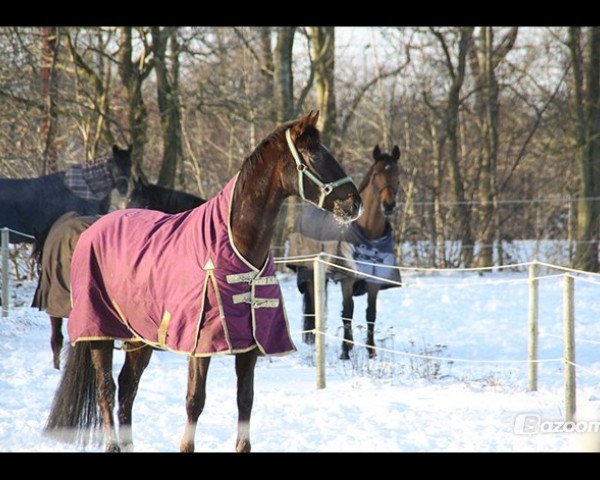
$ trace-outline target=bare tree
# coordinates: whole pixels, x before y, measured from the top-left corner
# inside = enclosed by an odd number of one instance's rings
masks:
[[[39,133],[42,147],[43,173],[55,172],[57,169],[57,153],[55,144],[57,131],[57,125],[58,121],[56,103],[56,66],[58,55],[58,27],[41,27],[41,41],[42,45],[41,52],[40,84],[41,94],[44,104],[44,109],[39,129]]]
[[[114,31],[110,29],[101,29],[97,27],[93,27],[85,31],[90,41],[84,48],[84,53],[80,52],[77,42],[79,37],[78,31],[66,30],[64,34],[71,62],[74,66],[74,75],[76,87],[76,96],[80,97],[79,104],[82,114],[73,120],[80,125],[79,129],[82,135],[87,159],[96,158],[101,142],[106,146],[116,143],[110,127],[115,121],[111,116],[111,98],[112,66],[111,55],[108,50],[108,46],[112,40]],[[90,93],[86,87],[87,83],[91,84]]]
[[[152,48],[154,56],[154,63],[156,78],[157,96],[163,142],[163,154],[161,166],[158,178],[158,184],[174,189],[178,165],[182,160],[181,124],[179,98],[179,54],[177,40],[177,27],[151,27],[152,41]],[[170,62],[167,61],[167,46],[170,41]]]
[[[577,241],[574,262],[574,267],[594,272],[598,271],[598,226],[600,210],[597,198],[600,194],[600,27],[591,27],[586,30],[587,43],[586,54],[582,45],[582,29],[578,27],[570,27],[568,44],[571,56],[573,72],[574,105],[576,120],[576,134],[577,156],[580,173],[580,186],[578,206]]]
[[[151,72],[154,65],[153,59],[146,58],[149,51],[147,40],[147,32],[143,29],[139,29],[141,51],[137,57],[133,58],[133,27],[122,27],[120,31],[120,40],[119,71],[122,82],[125,88],[125,94],[128,105],[128,116],[132,153],[133,169],[136,174],[143,176],[142,166],[144,155],[144,150],[147,140],[147,112],[142,93],[142,84]]]
[[[447,153],[454,200],[454,207],[457,224],[458,234],[461,241],[461,261],[465,267],[471,266],[473,259],[473,250],[474,240],[471,227],[471,212],[466,200],[465,187],[459,161],[458,123],[459,119],[460,94],[465,78],[466,57],[471,41],[474,27],[461,27],[458,32],[458,49],[455,60],[452,56],[451,51],[445,36],[439,31],[432,28],[431,31],[440,44],[450,81],[444,113],[443,128],[438,140],[438,149],[443,152],[448,142]]]
[[[333,149],[336,147],[332,144],[336,131],[337,119],[335,93],[335,31],[334,27],[310,27],[309,32],[311,39],[311,60],[314,70],[314,82],[316,89],[318,110],[320,111],[319,121],[318,125],[321,131],[324,144]]]
[[[274,56],[274,75],[276,114],[277,122],[281,123],[290,120],[293,116],[294,109],[293,96],[293,81],[292,58],[292,52],[296,27],[277,27],[277,38]]]
[[[499,87],[496,75],[496,69],[513,47],[517,37],[518,30],[517,26],[508,31],[498,45],[494,46],[494,27],[487,26],[480,29],[479,42],[472,42],[469,52],[470,65],[475,78],[476,92],[476,112],[479,117],[479,122],[484,147],[479,158],[479,226],[478,235],[479,251],[477,263],[479,267],[489,267],[493,265],[493,244],[497,223],[495,204],[497,181],[496,175],[497,167],[500,107],[499,100]]]

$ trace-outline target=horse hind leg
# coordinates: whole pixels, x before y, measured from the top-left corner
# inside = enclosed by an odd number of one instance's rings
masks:
[[[236,441],[236,451],[240,453],[246,453],[251,451],[251,446],[249,432],[249,427],[254,395],[253,387],[254,385],[254,371],[256,363],[258,350],[256,348],[248,352],[236,355],[235,362],[237,381],[238,428],[238,433]]]
[[[91,341],[91,353],[92,363],[95,369],[98,395],[98,403],[101,412],[106,444],[105,449],[106,452],[119,452],[120,448],[114,422],[113,411],[115,400],[115,394],[116,388],[112,373],[113,353],[114,341],[110,340],[104,341]]]
[[[119,426],[119,435],[122,451],[127,452],[133,452],[132,419],[132,408],[138,389],[140,379],[150,360],[153,351],[152,348],[140,342],[128,342],[123,345],[126,352],[126,356],[124,364],[118,378],[118,394],[119,408],[118,412]]]
[[[206,379],[211,357],[190,357],[188,361],[188,383],[186,399],[186,404],[187,420],[184,433],[180,443],[180,451],[190,453],[194,452],[196,427],[198,419],[203,410],[206,397]]]
[[[60,370],[60,354],[62,349],[64,338],[62,332],[62,318],[58,317],[50,316],[51,324],[51,347],[53,355],[53,365],[55,369]]]

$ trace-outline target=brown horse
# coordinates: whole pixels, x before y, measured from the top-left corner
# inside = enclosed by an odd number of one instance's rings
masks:
[[[250,452],[249,424],[253,400],[254,368],[259,351],[265,353],[264,342],[256,328],[255,315],[281,305],[277,299],[255,297],[257,288],[280,290],[273,276],[259,277],[268,268],[274,276],[274,266],[269,251],[273,230],[282,203],[289,195],[296,195],[334,213],[344,222],[352,221],[360,214],[361,200],[357,189],[336,160],[321,143],[316,124],[318,115],[311,112],[299,120],[283,124],[267,137],[243,163],[232,190],[225,236],[239,261],[245,264],[246,270],[227,276],[227,283],[245,283],[247,291],[234,306],[228,296],[220,297],[217,287],[223,273],[219,271],[222,258],[218,257],[194,267],[203,271],[206,279],[212,278],[212,295],[190,300],[195,304],[208,302],[213,310],[200,310],[204,312],[221,311],[221,317],[199,318],[198,330],[190,328],[195,338],[176,338],[173,326],[187,330],[175,315],[165,311],[156,335],[152,332],[152,339],[143,338],[132,329],[128,334],[123,330],[139,312],[113,305],[120,315],[106,319],[106,326],[122,332],[114,338],[134,337],[138,341],[131,344],[119,377],[119,438],[116,433],[112,410],[115,402],[115,385],[112,375],[113,339],[81,338],[69,352],[64,374],[56,394],[46,427],[46,432],[73,441],[89,440],[88,429],[103,425],[107,451],[132,450],[131,413],[140,378],[149,361],[153,345],[177,341],[197,347],[220,341],[205,337],[203,328],[224,321],[228,309],[243,308],[252,313],[252,324],[238,324],[237,328],[253,331],[251,339],[242,339],[244,348],[232,349],[234,338],[227,338],[228,353],[234,353],[237,378],[238,432],[235,449],[239,452]],[[69,332],[72,342],[76,326],[76,312],[85,310],[89,298],[85,295],[96,293],[112,281],[110,275],[102,276],[102,265],[115,259],[141,259],[136,266],[157,275],[142,259],[143,252],[134,249],[112,250],[109,259],[103,259],[88,248],[101,232],[116,236],[118,227],[126,229],[132,223],[156,219],[169,227],[164,237],[177,237],[177,225],[186,225],[186,220],[199,218],[218,204],[225,190],[201,207],[178,215],[157,214],[150,211],[114,212],[104,217],[83,234],[74,252],[72,273],[73,313],[69,321]],[[186,401],[187,421],[179,449],[185,452],[193,452],[197,420],[204,407],[206,379],[211,356],[194,350],[189,355],[189,371]],[[186,243],[182,249],[187,251],[184,261],[189,265],[199,262],[195,245]],[[195,238],[211,234],[210,227],[192,222]],[[157,299],[148,297],[139,299],[141,308],[152,308]],[[79,272],[79,259],[94,260]],[[112,316],[110,300],[99,306]],[[131,220],[111,228],[115,220],[127,217]],[[75,274],[94,280],[92,285],[75,278]],[[197,292],[196,286],[182,281],[183,287]],[[153,247],[144,236],[142,249]],[[116,272],[120,275],[134,275],[133,271]],[[150,278],[144,288],[151,292]],[[162,252],[164,256],[170,253],[166,245]],[[181,245],[171,243],[174,251]],[[165,276],[174,274],[164,270]],[[161,281],[154,275],[153,282]],[[125,298],[120,303],[135,299]]]
[[[38,283],[31,306],[46,311],[50,317],[51,327],[51,337],[50,342],[53,355],[53,367],[60,370],[60,355],[64,339],[62,331],[63,318],[68,317],[71,311],[70,284],[70,274],[71,258],[79,236],[101,216],[81,216],[72,211],[62,215],[46,230],[36,235],[32,255],[38,266]],[[133,181],[134,187],[130,192],[126,208],[140,208],[156,210],[167,213],[179,213],[196,207],[207,201],[199,197],[182,191],[145,183],[138,179]]]
[[[355,221],[367,238],[373,240],[382,238],[386,233],[386,229],[391,229],[388,220],[394,213],[396,206],[396,197],[399,185],[399,170],[397,165],[400,154],[399,146],[394,146],[391,154],[382,154],[377,144],[373,151],[374,163],[359,187],[359,191],[364,207],[364,214]],[[349,359],[349,351],[353,348],[352,322],[354,307],[353,295],[355,295],[357,282],[366,283],[367,301],[366,319],[367,323],[367,341],[369,357],[373,358],[377,355],[374,348],[374,328],[376,317],[376,308],[378,292],[386,284],[374,281],[368,278],[362,279],[356,277],[346,276],[341,282],[343,298],[342,319],[344,327],[344,340],[342,344],[342,350],[341,359]]]
[[[401,281],[399,271],[388,266],[395,264],[392,228],[388,219],[394,213],[399,183],[398,160],[401,154],[397,145],[393,147],[391,154],[382,153],[378,145],[373,150],[374,161],[359,187],[364,213],[350,225],[342,228],[325,212],[317,211],[309,206],[304,207],[296,225],[296,231],[291,236],[290,257],[316,254],[321,251],[337,255],[343,255],[344,259],[334,257],[331,261],[358,271],[397,282]],[[353,339],[351,325],[354,307],[353,296],[368,294],[367,319],[367,341],[369,356],[374,358],[374,331],[377,297],[380,289],[396,286],[379,279],[351,274],[334,268],[328,270],[327,277],[341,282],[343,301],[342,317],[344,328],[341,359],[348,359]],[[304,323],[303,341],[308,344],[314,343],[315,320],[313,270],[304,263],[295,264],[293,259],[288,266],[296,271],[298,288],[303,295]]]

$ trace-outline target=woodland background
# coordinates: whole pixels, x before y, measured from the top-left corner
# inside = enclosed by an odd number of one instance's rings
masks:
[[[564,241],[572,266],[598,272],[598,252],[600,180],[600,27],[402,27],[0,27],[0,177],[37,177],[108,153],[112,144],[132,145],[136,174],[161,185],[182,189],[209,199],[219,191],[261,139],[279,123],[297,117],[311,109],[319,109],[323,141],[358,183],[372,162],[371,152],[377,143],[387,152],[397,143],[401,149],[401,187],[398,210],[393,220],[399,255],[425,267],[486,266],[511,262],[508,246],[519,239]],[[300,204],[292,197],[283,209],[274,241],[274,253],[281,256]]]

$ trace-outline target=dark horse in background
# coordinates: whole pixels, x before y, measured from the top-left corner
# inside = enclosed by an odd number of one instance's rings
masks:
[[[58,218],[48,229],[36,236],[32,254],[38,266],[38,283],[31,306],[47,312],[51,321],[51,338],[50,342],[53,354],[53,364],[56,369],[60,369],[60,355],[64,338],[62,332],[63,318],[67,318],[71,311],[70,288],[70,273],[71,259],[79,236],[101,216],[81,216],[74,212],[67,212]],[[126,208],[139,208],[156,210],[168,213],[179,213],[196,207],[207,201],[189,193],[156,185],[147,184],[136,178]]]
[[[154,210],[172,214],[182,212],[196,207],[206,202],[206,200],[189,193],[143,182],[139,179],[136,179],[127,204],[126,208],[138,208]]]
[[[131,172],[131,146],[126,151],[114,146],[112,157],[86,165],[76,165],[66,170],[36,178],[20,179],[0,179],[0,228],[5,227],[33,236],[48,229],[57,218],[68,211],[74,211],[81,215],[94,215],[107,213],[110,207],[112,190],[116,188],[121,197],[127,197]],[[11,232],[8,240],[12,243],[24,242],[31,243],[33,240]]]
[[[397,145],[393,147],[391,154],[382,153],[378,145],[373,149],[373,162],[359,187],[360,194],[364,209],[363,214],[348,226],[342,227],[325,213],[316,211],[309,206],[304,207],[297,221],[296,230],[290,237],[290,256],[313,255],[323,251],[346,259],[328,258],[330,262],[365,273],[397,282],[401,280],[398,268],[386,268],[395,264],[393,235],[389,219],[394,214],[399,183],[399,172],[398,161],[401,153]],[[349,359],[349,352],[353,346],[352,321],[354,310],[353,297],[367,293],[367,348],[370,359],[376,356],[374,338],[377,298],[379,290],[396,286],[384,281],[358,275],[353,275],[338,269],[328,268],[327,278],[341,283],[343,298],[342,318],[344,329],[344,337],[340,359]],[[298,288],[303,295],[304,323],[303,342],[310,344],[314,343],[315,320],[313,271],[309,264],[289,262],[288,267],[296,271]],[[354,260],[383,265],[375,266],[352,262]]]
[[[322,145],[316,125],[318,114],[310,113],[303,118],[282,125],[262,141],[220,193],[200,207],[173,216],[145,210],[123,210],[106,215],[87,230],[79,240],[72,259],[73,310],[68,323],[70,339],[75,344],[68,354],[64,373],[54,399],[45,432],[66,441],[89,440],[88,431],[102,424],[107,451],[132,450],[131,412],[140,378],[157,343],[187,355],[190,360],[186,401],[187,422],[179,450],[186,452],[194,451],[197,420],[205,405],[207,373],[212,353],[234,353],[237,378],[238,429],[236,451],[250,452],[249,424],[253,402],[254,370],[258,354],[290,353],[295,350],[290,338],[270,245],[282,202],[289,196],[296,195],[334,213],[345,223],[354,220],[360,212],[361,199],[355,186],[329,151]],[[117,437],[113,415],[116,388],[112,373],[114,342],[116,338],[131,341],[118,381],[119,433]],[[109,265],[119,264],[116,280]],[[109,335],[109,328],[120,333]]]

